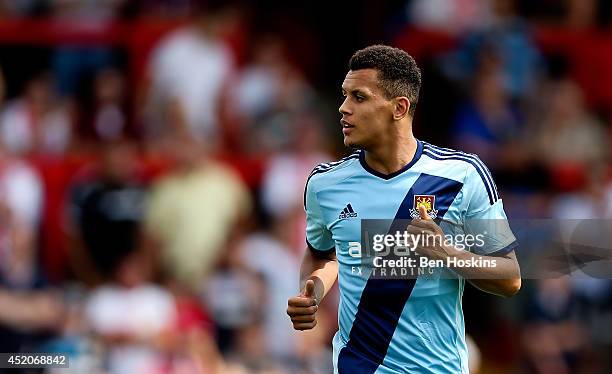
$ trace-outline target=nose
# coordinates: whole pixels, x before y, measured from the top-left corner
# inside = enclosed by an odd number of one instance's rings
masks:
[[[346,97],[343,102],[339,108],[339,112],[343,115],[347,115],[351,114],[351,113],[348,107],[347,100],[348,102],[348,97]]]

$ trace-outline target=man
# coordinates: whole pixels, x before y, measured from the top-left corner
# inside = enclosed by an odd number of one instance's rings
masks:
[[[156,262],[163,266],[162,271],[167,275],[177,280],[184,286],[197,288],[219,259],[231,234],[249,214],[251,210],[251,198],[248,188],[234,171],[224,164],[214,160],[207,149],[187,132],[176,132],[168,138],[168,155],[172,158],[175,165],[173,171],[155,183],[152,187],[144,218],[145,241],[151,250],[153,256],[160,256]]]
[[[152,52],[146,78],[141,89],[144,107],[142,109],[143,119],[146,126],[144,130],[149,141],[155,142],[169,128],[187,131],[200,142],[204,142],[209,147],[216,147],[221,137],[221,108],[219,104],[234,69],[234,57],[223,36],[235,23],[237,14],[233,6],[226,1],[214,1],[199,2],[197,16],[192,23],[180,28],[163,39]]]
[[[146,198],[146,189],[139,179],[136,150],[133,144],[125,140],[103,143],[101,158],[97,168],[76,180],[71,189],[68,204],[68,223],[67,231],[70,244],[70,257],[72,270],[79,279],[90,285],[95,285],[111,280],[120,265],[128,255],[139,249],[138,238],[144,216],[144,206]]]
[[[305,208],[307,215],[307,251],[301,267],[301,294],[288,300],[288,313],[296,330],[306,330],[315,327],[317,307],[339,275],[340,298],[339,330],[334,339],[334,364],[336,373],[468,373],[465,337],[461,300],[465,279],[484,291],[504,296],[514,295],[521,286],[520,270],[513,251],[516,241],[508,227],[502,204],[488,170],[476,156],[437,147],[415,139],[412,133],[412,123],[421,83],[420,72],[413,58],[401,50],[376,44],[356,52],[349,62],[349,71],[342,86],[344,101],[339,109],[345,145],[358,150],[342,160],[317,166],[312,172],[305,189]],[[488,245],[472,250],[480,253],[461,250],[439,240],[423,241],[417,252],[432,259],[495,260],[496,266],[453,267],[456,276],[437,279],[391,279],[355,274],[352,270],[361,266],[361,259],[350,254],[349,243],[361,242],[360,219],[413,219],[405,230],[412,234],[421,234],[429,238],[440,238],[443,232],[432,218],[439,218],[446,222],[465,222],[469,220],[503,220],[502,229],[489,233],[484,241]]]

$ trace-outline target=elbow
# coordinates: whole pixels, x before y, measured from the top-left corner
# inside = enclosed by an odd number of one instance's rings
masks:
[[[512,279],[508,280],[507,281],[504,288],[503,296],[508,298],[513,296],[517,294],[520,291],[522,283],[520,276],[519,278]]]

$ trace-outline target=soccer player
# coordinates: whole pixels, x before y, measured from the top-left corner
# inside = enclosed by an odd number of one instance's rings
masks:
[[[307,217],[307,249],[301,268],[301,293],[289,300],[287,312],[296,330],[306,330],[315,327],[318,306],[338,277],[340,294],[339,329],[333,340],[335,372],[343,374],[378,373],[468,373],[463,313],[461,303],[465,279],[483,291],[508,297],[517,293],[521,285],[520,271],[514,252],[516,240],[508,226],[502,203],[488,169],[475,155],[438,147],[414,138],[412,131],[412,123],[421,83],[421,74],[413,58],[402,50],[382,45],[374,45],[358,51],[350,59],[348,72],[342,85],[344,100],[339,109],[345,145],[357,151],[338,161],[317,165],[306,183],[304,201]],[[432,259],[454,258],[467,261],[476,259],[495,260],[496,266],[453,267],[454,277],[395,279],[363,275],[354,271],[361,267],[361,259],[350,254],[349,243],[361,242],[360,219],[412,219],[406,231],[434,238],[444,234],[434,218],[449,222],[464,222],[469,219],[500,220],[506,223],[506,229],[491,230],[487,235],[484,245],[467,252],[439,241],[428,241],[417,249],[418,253]]]

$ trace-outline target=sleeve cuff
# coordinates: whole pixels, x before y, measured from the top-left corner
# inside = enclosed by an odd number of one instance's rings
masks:
[[[516,240],[511,243],[505,247],[492,253],[486,254],[487,256],[498,257],[503,256],[513,251],[518,245],[518,240],[517,242]]]
[[[308,240],[306,238],[306,243],[310,251],[311,251],[318,255],[326,255],[334,252],[335,251],[335,247],[332,247],[326,250],[321,250],[316,248],[312,246]]]

